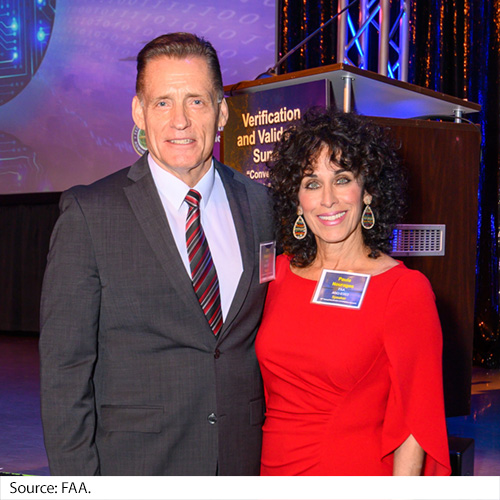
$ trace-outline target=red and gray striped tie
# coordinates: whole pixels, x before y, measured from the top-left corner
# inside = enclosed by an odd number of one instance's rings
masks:
[[[191,189],[186,196],[185,200],[189,207],[186,222],[186,240],[188,256],[190,264],[193,287],[214,334],[217,335],[222,327],[223,322],[220,298],[219,284],[216,270],[205,235],[201,224],[199,203],[201,199],[201,194],[195,190]]]

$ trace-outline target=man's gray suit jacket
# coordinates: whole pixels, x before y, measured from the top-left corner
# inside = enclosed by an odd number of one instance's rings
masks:
[[[223,328],[218,337],[214,336],[203,313],[177,249],[145,156],[136,163],[89,186],[78,186],[64,193],[61,199],[61,214],[53,232],[42,293],[40,342],[42,417],[50,470],[53,475],[248,475],[259,474],[262,424],[265,416],[262,382],[254,350],[254,341],[261,317],[267,286],[259,283],[259,244],[274,239],[270,202],[267,189],[228,167],[214,162],[225,188],[235,224],[243,262],[243,273]]]

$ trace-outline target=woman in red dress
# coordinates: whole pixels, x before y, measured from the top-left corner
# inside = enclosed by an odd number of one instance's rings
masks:
[[[404,177],[397,156],[381,129],[362,116],[312,109],[299,124],[284,134],[275,151],[270,172],[283,254],[276,261],[276,279],[270,284],[262,324],[257,337],[256,348],[264,380],[267,410],[263,432],[261,475],[448,475],[450,470],[444,411],[441,362],[442,336],[433,293],[429,282],[421,273],[409,269],[389,255],[393,227],[402,214]]]

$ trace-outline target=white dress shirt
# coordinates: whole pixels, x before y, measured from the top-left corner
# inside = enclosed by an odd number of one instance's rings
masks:
[[[243,269],[241,254],[234,223],[226,193],[221,179],[213,164],[208,171],[193,189],[199,192],[202,198],[200,204],[201,223],[208,242],[214,264],[216,268],[219,282],[222,313],[225,320],[236,291]],[[191,188],[181,180],[161,167],[148,154],[148,161],[151,172],[162,202],[178,250],[190,279],[191,273],[186,245],[185,230],[188,206],[184,199]]]

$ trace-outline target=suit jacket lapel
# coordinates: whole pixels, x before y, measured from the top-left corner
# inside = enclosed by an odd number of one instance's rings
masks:
[[[198,315],[201,322],[207,322],[189,277],[177,249],[176,244],[170,229],[166,215],[147,162],[147,155],[143,155],[130,169],[128,176],[134,182],[123,189],[126,195],[145,236],[166,274],[166,278],[175,284],[175,288],[178,292],[179,301],[192,309],[193,315]]]
[[[250,287],[255,265],[254,244],[254,238],[253,227],[249,219],[250,215],[250,209],[247,191],[244,184],[234,179],[234,174],[229,167],[227,167],[214,160],[215,166],[221,177],[227,196],[236,230],[242,258],[243,270],[237,289],[222,329],[218,336],[220,340],[229,328],[239,312],[248,293]]]

